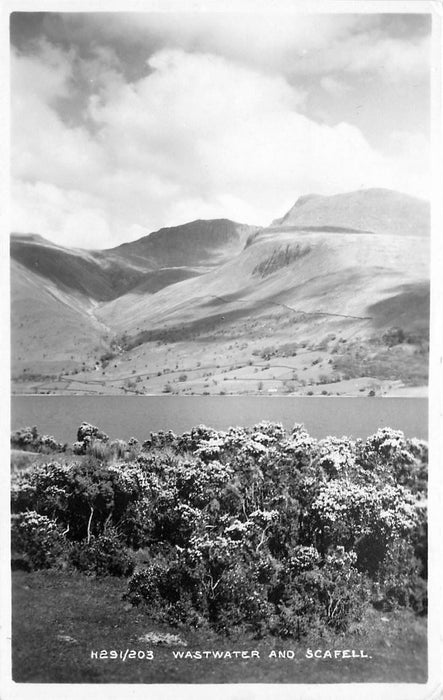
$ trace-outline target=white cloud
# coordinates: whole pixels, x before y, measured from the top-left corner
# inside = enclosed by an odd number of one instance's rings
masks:
[[[107,224],[107,216],[100,203],[86,193],[59,188],[51,184],[41,182],[31,183],[15,181],[12,186],[12,196],[16,202],[21,203],[16,208],[12,230],[20,232],[31,233],[38,232],[56,242],[72,247],[88,248],[93,247],[105,247],[110,239],[111,233]]]
[[[375,73],[394,82],[413,76],[424,75],[429,69],[429,37],[421,34],[407,33],[401,36],[392,36],[390,29],[385,26],[387,15],[350,13],[341,14],[286,12],[274,11],[264,12],[167,12],[106,14],[106,22],[101,16],[91,15],[86,24],[83,15],[71,15],[65,20],[74,36],[79,40],[102,38],[104,42],[120,42],[122,46],[166,46],[196,53],[215,53],[235,62],[257,67],[262,71],[283,73],[287,75],[308,74],[322,76],[326,73],[338,71],[353,74]],[[423,21],[420,14],[416,21]],[[410,14],[409,22],[413,28]]]
[[[285,212],[300,194],[314,192],[326,194],[372,186],[386,186],[422,195],[427,183],[408,168],[408,143],[398,141],[397,151],[387,158],[371,148],[357,128],[345,123],[332,127],[318,124],[298,112],[304,101],[304,92],[290,85],[283,77],[266,73],[208,53],[188,53],[182,50],[161,50],[150,57],[147,75],[133,83],[126,83],[113,56],[87,108],[87,123],[94,127],[90,132],[85,126],[68,127],[54,110],[55,98],[66,95],[71,79],[70,64],[61,53],[43,48],[38,57],[13,57],[13,172],[15,180],[13,191],[13,230],[34,231],[63,244],[90,247],[112,246],[165,225],[172,225],[199,218],[225,217],[263,225]],[[414,168],[423,157],[416,148]],[[103,53],[99,61],[107,63]]]
[[[343,81],[329,75],[326,75],[320,79],[320,86],[329,94],[334,97],[340,96],[345,94],[351,90],[350,86]]]
[[[376,31],[349,36],[344,42],[336,41],[329,51],[323,54],[321,62],[314,60],[315,70],[341,71],[352,74],[376,73],[380,75],[384,81],[395,83],[405,79],[409,81],[415,78],[422,77],[428,74],[430,63],[430,44],[429,37],[425,36],[414,41],[396,38],[380,36]]]

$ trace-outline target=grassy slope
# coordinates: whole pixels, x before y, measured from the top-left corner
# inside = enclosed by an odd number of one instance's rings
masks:
[[[49,572],[14,572],[13,578],[13,679],[18,682],[105,683],[331,683],[344,682],[426,682],[426,621],[406,612],[385,614],[370,611],[363,624],[345,635],[321,640],[310,637],[300,642],[273,639],[255,640],[245,635],[230,640],[207,632],[185,629],[179,631],[180,638],[188,643],[187,650],[260,650],[260,660],[177,660],[173,658],[172,649],[182,650],[186,647],[150,647],[137,639],[151,631],[178,633],[154,623],[139,610],[130,607],[121,600],[126,586],[125,580],[88,578],[80,574]],[[305,659],[307,648],[316,649],[362,649],[373,658],[363,659],[321,660]],[[124,650],[128,648],[144,651],[154,649],[154,660],[95,660],[90,658],[91,650]],[[295,651],[294,659],[269,659],[271,649]],[[59,640],[58,635],[69,637],[72,641]]]
[[[298,310],[361,316],[369,315],[366,307],[385,298],[399,285],[426,279],[428,275],[428,241],[412,237],[406,239],[396,236],[376,236],[369,234],[338,234],[289,232],[268,234],[264,232],[236,258],[208,274],[169,286],[148,299],[131,293],[100,307],[99,317],[107,324],[121,331],[134,332],[138,329],[188,324],[204,318],[225,316],[236,313],[250,317],[256,315],[270,303],[284,303]],[[270,274],[260,272],[260,266],[275,257],[277,252],[287,250],[304,252],[299,258],[291,260],[289,265],[275,266]]]

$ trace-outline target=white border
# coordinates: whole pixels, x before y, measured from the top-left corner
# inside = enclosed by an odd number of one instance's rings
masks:
[[[125,698],[152,698],[156,700],[167,700],[178,695],[185,700],[193,698],[219,697],[243,700],[273,698],[310,700],[316,698],[352,700],[357,696],[362,699],[397,700],[437,699],[443,697],[443,589],[441,581],[443,574],[441,562],[443,534],[442,520],[443,502],[443,394],[442,389],[443,339],[443,201],[442,99],[443,1],[409,0],[125,0],[3,0],[1,11],[0,59],[3,115],[0,124],[0,136],[5,163],[9,163],[9,116],[7,107],[9,91],[9,13],[15,11],[82,12],[210,11],[215,12],[268,11],[296,13],[431,13],[433,21],[432,56],[432,144],[431,297],[431,342],[429,392],[430,495],[429,588],[430,604],[428,642],[429,646],[429,678],[426,684],[353,683],[341,684],[218,684],[214,685],[192,684],[133,685],[121,684],[18,684],[11,682],[10,647],[9,485],[9,462],[4,464],[0,477],[0,512],[4,522],[1,526],[0,591],[2,600],[0,610],[0,700],[22,700],[43,697],[47,700],[62,698],[68,700],[93,696],[110,700]],[[9,389],[9,170],[5,166],[0,173],[0,193],[2,197],[0,249],[0,306],[2,329],[0,348],[1,435],[5,453],[10,430]]]

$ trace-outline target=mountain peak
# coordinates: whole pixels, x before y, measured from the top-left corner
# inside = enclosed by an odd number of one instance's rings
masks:
[[[257,227],[252,227],[235,222],[228,219],[214,219],[210,220],[198,219],[178,226],[164,227],[145,236],[135,241],[127,242],[106,252],[121,255],[129,259],[141,258],[154,261],[163,267],[190,265],[210,265],[225,257],[229,257],[243,248],[248,236]]]
[[[333,195],[304,195],[298,198],[292,208],[281,218],[274,221],[271,226],[280,226],[301,228],[306,227],[311,229],[317,227],[334,230],[338,228],[384,234],[409,235],[429,235],[430,227],[430,206],[428,202],[409,195],[385,188],[371,188]]]
[[[29,243],[36,243],[44,245],[51,245],[50,241],[39,234],[25,232],[27,233],[15,232],[11,232],[11,241],[21,241]]]

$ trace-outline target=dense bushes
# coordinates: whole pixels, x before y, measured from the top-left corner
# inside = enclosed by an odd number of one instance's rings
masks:
[[[132,559],[127,552],[125,537],[110,528],[119,524],[130,508],[141,496],[142,473],[131,465],[106,465],[96,460],[90,459],[65,465],[55,462],[37,465],[29,471],[14,474],[11,491],[13,519],[19,519],[13,529],[13,552],[18,555],[29,554],[31,568],[46,568],[60,558],[60,542],[55,538],[55,534],[63,529],[65,560],[78,568],[89,573],[127,575],[133,571]],[[23,525],[20,518],[24,518],[28,526],[26,539],[22,533]],[[33,519],[26,521],[29,511],[33,511]],[[37,548],[41,539],[42,552]],[[43,524],[47,530],[43,533]]]
[[[152,617],[175,624],[209,625],[226,633],[248,629],[259,635],[267,633],[299,637],[311,629],[345,630],[351,621],[356,621],[370,602],[383,609],[408,605],[420,613],[426,610],[426,494],[427,446],[423,441],[406,439],[401,432],[384,429],[364,441],[330,437],[317,442],[298,424],[288,435],[281,425],[263,422],[253,427],[216,431],[201,425],[178,437],[171,432],[152,434],[132,459],[111,464],[91,459],[66,465],[49,463],[14,477],[12,495],[13,513],[21,514],[30,509],[62,531],[70,564],[88,573],[130,575],[135,563],[127,548],[143,548],[145,564],[129,580],[126,598],[134,604],[143,606]]]
[[[28,511],[13,515],[11,534],[12,564],[13,568],[20,568],[28,570],[51,568],[60,565],[66,561],[69,551],[69,547],[62,529],[56,522],[45,516],[32,511]]]
[[[107,574],[118,576],[128,576],[134,571],[135,563],[134,558],[121,540],[117,531],[110,529],[105,532],[97,536],[93,536],[89,540],[83,540],[72,544],[70,555],[70,561],[75,568],[88,574],[96,574],[100,575]]]
[[[75,462],[68,465],[52,462],[35,466],[32,470],[14,475],[11,492],[13,512],[21,512],[31,508],[59,523],[67,530],[70,539],[77,540],[100,534],[108,524],[116,525],[125,513],[129,505],[141,496],[140,482],[143,478],[142,473],[131,465],[105,465],[93,459],[81,463]]]
[[[53,452],[62,452],[66,450],[67,445],[57,442],[52,436],[44,435],[39,435],[37,428],[35,427],[26,427],[12,432],[11,437],[11,447],[14,449],[29,451],[46,453],[47,454]]]

